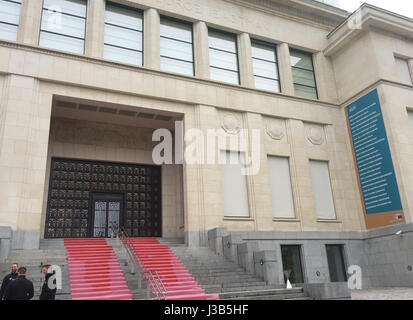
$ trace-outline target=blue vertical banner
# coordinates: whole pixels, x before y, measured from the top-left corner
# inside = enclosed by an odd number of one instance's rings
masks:
[[[353,153],[355,160],[365,215],[367,228],[375,228],[405,222],[402,205],[390,149],[387,136],[377,88],[346,107],[346,113],[350,135],[352,141]]]

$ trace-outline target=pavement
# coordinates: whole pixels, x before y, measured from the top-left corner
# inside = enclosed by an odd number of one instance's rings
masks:
[[[352,300],[413,300],[413,288],[373,288],[375,289],[352,290]]]

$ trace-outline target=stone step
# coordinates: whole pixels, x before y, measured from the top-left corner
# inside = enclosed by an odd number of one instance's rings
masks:
[[[260,296],[262,295],[256,296],[252,296],[246,297],[240,296],[242,297],[235,298],[221,299],[224,300],[264,300],[268,301],[275,300],[311,300],[313,299],[307,297],[303,294],[285,294],[283,295],[276,295]]]
[[[30,264],[34,265],[43,263],[44,265],[47,261],[47,263],[54,262],[54,264],[67,264],[67,258],[64,256],[56,257],[58,256],[46,256],[42,257],[35,257],[28,259],[27,257],[25,258],[15,258],[7,259],[4,264],[8,264],[9,268],[13,263],[18,263],[19,265],[26,264]]]
[[[303,289],[301,288],[298,288],[294,289],[279,289],[261,290],[243,291],[235,292],[231,292],[221,293],[220,296],[221,299],[232,299],[239,298],[258,297],[262,296],[266,297],[271,296],[278,296],[301,295],[303,294]]]
[[[230,266],[237,266],[238,268],[238,264],[234,264],[234,263],[230,261],[216,256],[212,257],[205,257],[201,258],[197,257],[188,257],[177,255],[176,255],[178,258],[184,260],[186,263],[196,265],[203,265],[212,266],[216,264]]]
[[[226,271],[216,270],[212,270],[205,272],[200,271],[196,270],[191,272],[194,277],[215,277],[220,276],[218,277],[231,276],[245,276],[247,275],[244,270],[234,271]]]
[[[56,300],[72,300],[72,298],[70,294],[65,294],[61,295],[56,295]]]
[[[203,286],[207,293],[229,293],[233,292],[252,291],[256,291],[274,289],[280,289],[279,286],[271,285],[264,285],[258,286],[254,285],[248,286],[248,283],[246,283],[242,286],[232,287],[226,288],[228,287],[223,287],[220,285],[205,285]]]
[[[246,271],[241,267],[228,264],[211,264],[213,265],[205,264],[191,264],[186,261],[186,260],[183,259],[181,260],[187,268],[197,270],[204,272],[215,270],[222,270],[224,271],[228,270],[241,271]]]
[[[225,290],[233,288],[242,287],[257,286],[264,287],[267,285],[266,282],[260,281],[253,281],[249,282],[235,282],[216,284],[205,284],[202,286],[214,286],[221,285],[224,291]]]
[[[208,284],[228,284],[237,283],[237,284],[244,283],[255,282],[258,280],[254,278],[246,278],[248,277],[242,278],[232,278],[224,277],[222,278],[196,278],[196,279],[201,285]]]

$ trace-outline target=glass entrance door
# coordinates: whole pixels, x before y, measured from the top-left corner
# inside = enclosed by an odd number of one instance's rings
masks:
[[[121,198],[121,196],[115,195],[94,195],[94,203],[93,228],[92,233],[93,237],[98,238],[107,238],[112,237],[113,234],[118,231],[121,221],[121,208],[122,200],[117,198]]]

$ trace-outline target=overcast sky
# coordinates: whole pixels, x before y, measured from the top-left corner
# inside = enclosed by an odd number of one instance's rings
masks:
[[[365,0],[367,1],[359,0],[339,0],[341,7],[346,10],[352,12],[356,10],[362,3],[366,2],[371,4],[403,15],[408,17],[413,18],[413,0]]]

